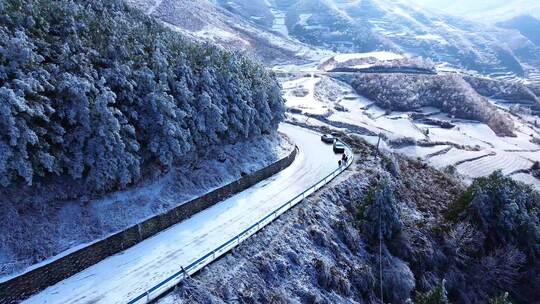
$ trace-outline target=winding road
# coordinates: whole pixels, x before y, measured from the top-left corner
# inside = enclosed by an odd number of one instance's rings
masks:
[[[263,217],[305,190],[335,170],[340,156],[333,153],[331,145],[326,145],[321,142],[319,135],[306,129],[282,123],[280,130],[292,139],[298,146],[299,152],[292,165],[275,175],[238,194],[233,196],[194,216],[120,253],[102,261],[65,280],[60,282],[29,298],[23,303],[108,303],[125,303],[177,272],[183,266],[187,265],[218,246],[225,240],[233,237]]]

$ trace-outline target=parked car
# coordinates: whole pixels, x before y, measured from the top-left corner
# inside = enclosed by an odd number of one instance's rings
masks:
[[[334,136],[333,136],[329,134],[324,134],[323,136],[322,134],[321,140],[326,143],[332,144],[333,143],[335,139]]]
[[[345,145],[341,142],[336,140],[333,145],[333,151],[336,153],[344,153],[345,151]]]

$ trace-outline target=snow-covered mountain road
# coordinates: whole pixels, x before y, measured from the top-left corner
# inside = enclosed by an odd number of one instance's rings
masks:
[[[298,146],[299,152],[293,164],[281,172],[230,198],[136,245],[121,253],[111,257],[29,298],[25,303],[125,303],[177,272],[181,267],[189,264],[225,241],[233,237],[266,215],[319,181],[337,168],[339,156],[333,153],[331,145],[326,145],[321,142],[319,135],[302,128],[282,123],[280,130],[291,138]]]

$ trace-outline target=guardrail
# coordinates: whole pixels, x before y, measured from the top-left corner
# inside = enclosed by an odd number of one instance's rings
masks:
[[[346,153],[349,160],[346,164],[342,165],[327,176],[284,204],[232,238],[222,244],[213,250],[186,266],[181,266],[179,271],[169,277],[128,302],[128,304],[144,303],[148,303],[156,299],[161,295],[173,288],[180,282],[212,262],[260,230],[282,214],[328,183],[348,168],[353,163],[354,155],[349,147],[344,144],[346,148]]]

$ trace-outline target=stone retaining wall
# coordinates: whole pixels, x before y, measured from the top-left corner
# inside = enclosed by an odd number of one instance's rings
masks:
[[[224,186],[183,204],[165,213],[153,217],[140,223],[47,264],[0,284],[0,304],[18,303],[32,295],[69,277],[117,253],[121,252],[154,235],[174,225],[187,219],[197,213],[216,204],[225,199],[254,185],[259,182],[272,176],[292,164],[297,154],[298,149],[296,147],[288,156],[266,167]]]

